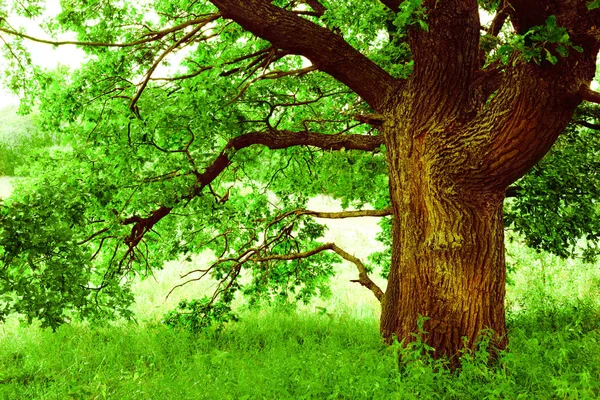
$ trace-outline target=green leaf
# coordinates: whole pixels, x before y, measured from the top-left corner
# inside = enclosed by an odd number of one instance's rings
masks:
[[[587,8],[588,10],[592,10],[600,7],[600,0],[594,0],[586,3]]]

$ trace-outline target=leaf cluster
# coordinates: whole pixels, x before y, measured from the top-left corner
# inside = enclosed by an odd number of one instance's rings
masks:
[[[566,28],[557,25],[556,16],[550,15],[544,25],[537,26],[532,28],[522,35],[515,34],[511,35],[506,43],[499,46],[494,56],[507,65],[510,61],[514,64],[520,60],[527,62],[532,61],[539,65],[546,61],[554,65],[559,61],[558,56],[567,57],[569,53],[569,48],[582,53],[583,48],[572,43]]]

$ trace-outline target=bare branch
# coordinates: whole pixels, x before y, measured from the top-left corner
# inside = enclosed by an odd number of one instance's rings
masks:
[[[394,210],[390,207],[380,210],[359,210],[335,212],[324,212],[301,209],[297,209],[286,212],[280,215],[273,220],[269,226],[270,226],[292,215],[297,216],[306,215],[326,219],[340,219],[364,217],[382,217],[392,215]],[[258,220],[259,223],[262,220]]]
[[[327,243],[325,244],[305,252],[286,254],[274,254],[264,257],[256,259],[253,261],[262,262],[272,260],[294,260],[306,258],[327,250],[333,251],[339,255],[344,259],[355,264],[359,272],[359,279],[352,282],[357,282],[369,289],[379,301],[383,301],[384,293],[370,278],[364,265],[358,258],[350,254],[339,247],[334,243]]]
[[[294,215],[306,215],[313,216],[317,218],[330,219],[344,219],[348,218],[369,217],[382,217],[392,215],[394,210],[390,207],[384,209],[378,210],[358,210],[352,211],[330,212],[323,212],[307,210],[294,210]]]
[[[391,77],[388,73],[350,45],[340,36],[312,22],[297,15],[293,12],[283,9],[263,0],[209,0],[220,9],[224,18],[230,18],[255,35],[270,42],[276,47],[309,58],[320,70],[329,74],[352,89],[368,103],[375,110],[381,109],[385,104],[389,96],[397,86],[399,81]]]

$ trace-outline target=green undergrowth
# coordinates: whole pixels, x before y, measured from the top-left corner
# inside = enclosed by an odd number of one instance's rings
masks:
[[[482,343],[479,352],[464,354],[460,370],[451,373],[444,361],[434,361],[424,344],[417,342],[407,349],[383,344],[379,336],[376,311],[358,306],[372,300],[368,291],[356,291],[356,286],[348,286],[346,272],[333,283],[334,296],[321,306],[297,309],[267,309],[250,311],[238,306],[239,320],[225,323],[220,329],[206,328],[195,334],[182,329],[172,329],[158,322],[162,312],[148,306],[164,296],[160,290],[140,287],[137,294],[141,308],[136,312],[140,323],[94,328],[79,324],[60,327],[55,333],[35,326],[21,326],[14,318],[0,325],[0,399],[377,399],[600,399],[600,271],[597,265],[565,260],[508,243],[509,283],[507,289],[507,319],[509,331],[509,352],[501,353],[497,361],[490,362],[488,348]]]
[[[502,398],[545,399],[558,398],[591,399],[600,397],[600,320],[597,307],[583,304],[564,304],[551,311],[530,312],[510,317],[510,352],[501,355],[498,362],[490,364],[485,346],[480,352],[463,356],[462,370],[452,373],[442,363],[430,360],[426,348],[418,343],[408,350],[401,350],[398,345],[386,346],[381,343],[376,321],[312,314],[269,311],[243,313],[241,321],[229,324],[219,330],[207,330],[197,335],[159,325],[133,325],[96,328],[72,325],[60,327],[56,333],[31,327],[6,326],[0,337],[0,399],[272,399],[378,399],[445,398],[468,399]],[[405,362],[398,364],[399,352]]]

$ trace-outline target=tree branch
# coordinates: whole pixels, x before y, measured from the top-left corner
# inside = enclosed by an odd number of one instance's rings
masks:
[[[372,151],[378,149],[384,142],[383,135],[370,136],[353,134],[347,135],[328,135],[311,132],[297,132],[272,130],[268,132],[251,132],[231,139],[216,159],[201,173],[196,174],[196,184],[188,194],[176,200],[175,204],[192,199],[200,194],[202,190],[221,174],[230,164],[232,158],[236,151],[255,145],[262,145],[272,149],[282,149],[295,146],[310,146],[326,150],[338,150],[342,149]],[[138,245],[145,233],[152,229],[154,225],[171,212],[173,208],[162,205],[146,217],[132,216],[122,221],[123,225],[134,224],[130,235],[124,240],[131,249]]]
[[[499,7],[497,12],[492,21],[488,33],[490,35],[496,37],[498,36],[508,16],[508,5],[506,1],[507,0],[503,0]]]
[[[368,275],[365,267],[361,260],[345,251],[339,247],[334,243],[327,243],[305,252],[286,254],[274,254],[253,260],[260,262],[272,260],[294,260],[306,258],[327,250],[333,251],[346,260],[353,263],[357,267],[359,274],[359,278],[356,280],[351,281],[353,282],[357,282],[371,291],[381,303],[385,293],[380,289],[378,285],[373,282]]]
[[[385,71],[361,53],[348,44],[344,39],[331,31],[301,17],[292,12],[273,5],[264,0],[210,0],[221,12],[224,18],[232,19],[244,28],[257,36],[270,42],[276,47],[306,57],[322,71],[327,73],[350,88],[365,100],[373,109],[378,110],[382,108],[399,81],[393,78]]]
[[[543,25],[547,18],[551,12],[550,2],[546,0],[507,0],[508,6],[507,11],[511,18],[511,22],[516,32],[520,34],[523,34],[531,28],[535,26]],[[567,4],[571,7],[570,1],[565,4]]]
[[[580,87],[578,92],[581,97],[582,100],[598,104],[600,104],[600,93],[592,90],[588,85],[582,84]]]
[[[390,9],[395,12],[396,12],[399,10],[399,6],[402,2],[404,0],[381,0],[381,4],[382,3]]]
[[[393,211],[391,207],[387,207],[387,208],[379,210],[357,210],[351,211],[329,212],[325,212],[306,210],[299,209],[293,211],[293,214],[298,215],[307,215],[312,216],[317,218],[330,219],[341,219],[363,217],[382,217],[392,215]]]
[[[199,24],[190,32],[185,35],[184,37],[177,41],[173,44],[167,49],[155,60],[153,64],[147,72],[135,95],[131,101],[129,108],[133,111],[135,110],[135,106],[137,102],[141,96],[144,90],[149,82],[152,75],[156,69],[168,54],[175,50],[179,46],[191,40],[209,21],[204,22],[206,23]]]
[[[359,210],[335,212],[324,212],[301,209],[295,209],[284,213],[275,218],[270,224],[270,226],[288,217],[293,215],[297,216],[306,215],[312,216],[317,218],[330,219],[341,219],[363,217],[382,217],[392,215],[393,212],[391,206],[381,210]]]
[[[355,115],[354,118],[357,121],[368,124],[376,128],[381,128],[385,119],[382,115],[376,114],[371,114],[367,115]]]
[[[318,17],[319,16],[323,16],[326,11],[326,7],[321,4],[319,0],[304,0],[304,4],[305,3],[311,7]]]
[[[422,105],[420,114],[423,121],[427,121],[431,118],[438,118],[441,109],[447,119],[454,118],[470,109],[469,89],[473,76],[480,66],[479,55],[480,24],[477,0],[423,0],[423,6],[426,10],[428,30],[416,28],[408,30],[410,47],[413,55],[414,67],[411,79],[419,90],[428,93],[427,99],[436,99]]]
[[[159,31],[146,34],[147,37],[132,42],[122,43],[92,42],[94,41],[56,41],[34,37],[11,29],[0,27],[0,31],[11,35],[39,43],[57,46],[66,45],[73,45],[85,47],[118,47],[122,48],[135,46],[159,40],[167,35],[184,29],[190,26],[213,21],[221,16],[218,14],[213,14],[206,17],[190,20],[176,26]]]
[[[582,120],[576,120],[578,121],[574,121],[574,123],[587,128],[595,130],[600,130],[600,124],[595,124]]]

